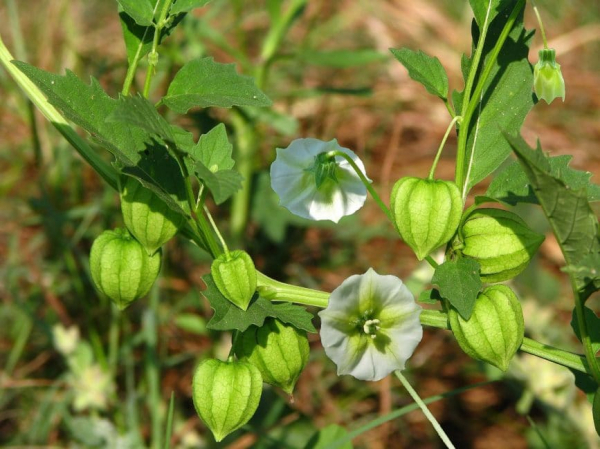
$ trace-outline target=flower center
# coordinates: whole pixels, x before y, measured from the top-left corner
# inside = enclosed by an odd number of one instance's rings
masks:
[[[365,321],[364,320],[363,328],[363,332],[368,335],[373,339],[375,339],[377,334],[377,332],[380,328],[379,323],[380,325],[380,320],[378,319],[369,319]]]
[[[313,166],[305,170],[314,174],[317,190],[321,187],[326,180],[330,179],[337,183],[337,178],[336,174],[337,168],[337,163],[335,160],[335,156],[330,155],[327,151],[316,156],[315,155]]]

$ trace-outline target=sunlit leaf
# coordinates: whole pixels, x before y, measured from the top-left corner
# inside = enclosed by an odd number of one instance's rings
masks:
[[[153,24],[154,12],[154,6],[150,0],[117,0],[123,11],[133,18],[138,25],[145,26],[150,26]]]
[[[234,106],[269,106],[273,103],[261,90],[256,87],[254,80],[250,77],[238,74],[235,70],[235,64],[219,64],[210,57],[193,60],[184,65],[175,76],[169,87],[167,94],[163,99],[164,103],[173,110],[183,114],[193,107],[209,107],[214,106],[228,108]]]
[[[389,49],[392,53],[407,69],[410,77],[424,86],[428,92],[441,98],[446,99],[448,95],[448,80],[447,75],[442,65],[437,57],[432,57],[421,51],[416,52],[406,48],[400,49]]]
[[[478,101],[479,102],[470,121],[468,130],[460,129],[460,132],[468,132],[467,143],[467,153],[472,155],[471,163],[467,169],[466,182],[469,189],[496,170],[508,156],[512,150],[501,134],[504,130],[514,134],[518,132],[527,114],[534,104],[532,89],[533,71],[528,59],[528,53],[532,35],[523,28],[523,13],[521,12],[503,45],[501,56],[494,64],[487,82]],[[506,21],[505,15],[500,14],[490,26],[483,51],[481,68],[485,65]],[[473,41],[477,42],[480,30],[475,26],[473,30]],[[479,80],[480,72],[475,78],[475,86]],[[516,1],[510,0],[511,5]]]
[[[185,12],[191,11],[193,9],[205,6],[211,0],[178,0],[171,6],[170,13],[172,15],[179,14]]]

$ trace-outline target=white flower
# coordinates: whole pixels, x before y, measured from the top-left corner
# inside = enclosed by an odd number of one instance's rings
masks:
[[[271,167],[271,186],[280,198],[280,204],[298,216],[314,220],[329,220],[337,222],[344,216],[352,214],[362,207],[366,199],[367,189],[347,160],[340,156],[333,156],[327,153],[334,151],[346,153],[364,174],[364,165],[356,155],[348,149],[339,146],[336,139],[326,142],[313,138],[295,139],[286,149],[278,149],[276,158]]]
[[[422,337],[423,331],[419,318],[422,309],[415,301],[414,297],[399,278],[389,275],[379,275],[371,268],[363,275],[352,275],[331,293],[327,308],[319,313],[322,322],[320,334],[323,346],[328,357],[336,363],[338,375],[349,374],[361,380],[378,381],[394,371],[404,369],[406,360],[411,356]]]

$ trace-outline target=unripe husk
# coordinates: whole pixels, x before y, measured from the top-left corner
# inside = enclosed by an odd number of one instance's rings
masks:
[[[511,212],[499,209],[489,208],[475,210],[466,220],[459,231],[459,239],[453,243],[453,247],[458,250],[465,256],[475,259],[481,266],[481,280],[490,283],[499,282],[511,279],[524,270],[543,241],[544,236],[533,231],[527,225],[519,216]]]
[[[512,358],[522,343],[524,335],[524,321],[521,306],[514,292],[505,285],[495,285],[487,288],[477,297],[471,317],[468,321],[464,320],[454,308],[449,309],[449,317],[452,331],[460,346],[466,354],[474,358],[491,364],[506,372]]]
[[[297,329],[293,326],[285,324],[276,319],[268,318],[262,327],[252,326],[238,336],[235,345],[235,353],[239,359],[248,361],[257,367],[261,373],[264,382],[278,387],[291,395],[297,381],[309,358],[309,346],[306,332]]]
[[[211,273],[214,281],[218,289],[224,297],[243,310],[247,310],[249,304],[257,288],[257,276],[255,267],[251,258],[245,251],[239,250],[235,250],[228,253],[221,254],[212,262],[211,269]]]
[[[393,222],[402,239],[412,248],[420,261],[438,247],[448,242],[455,232],[460,222],[463,206],[460,192],[456,184],[450,181],[434,180],[410,177],[406,177],[397,181],[391,194],[390,207]]]
[[[123,180],[121,196],[121,208],[125,224],[131,233],[146,249],[148,253],[152,254],[174,236],[186,218],[169,208],[155,193],[141,185],[137,180],[131,177],[125,176]]]
[[[224,362],[214,359],[207,359],[200,363],[194,373],[192,385],[193,402],[199,416],[209,428],[218,442],[248,422],[255,412],[258,406],[262,391],[262,379],[259,370],[249,362],[243,361],[230,361]]]
[[[93,281],[98,289],[110,298],[121,310],[125,308],[134,300],[147,294],[155,281],[160,270],[161,260],[161,253],[158,252],[150,256],[139,242],[132,237],[126,229],[105,230],[93,243],[90,256],[90,269]]]

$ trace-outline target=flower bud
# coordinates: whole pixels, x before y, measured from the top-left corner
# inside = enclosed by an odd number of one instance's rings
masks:
[[[302,371],[308,362],[309,352],[309,346],[306,332],[297,329],[293,326],[285,324],[276,319],[268,318],[262,327],[252,326],[238,336],[235,345],[235,353],[240,360],[245,360],[251,363],[259,369],[264,382],[279,387],[291,395],[295,385]]]
[[[214,281],[218,289],[224,297],[243,310],[246,310],[257,288],[257,276],[255,267],[251,257],[244,251],[240,250],[237,250],[222,254],[212,262],[211,269],[211,273]]]
[[[453,242],[454,249],[459,251],[465,256],[475,259],[480,264],[482,281],[490,283],[505,281],[511,279],[524,270],[543,241],[545,237],[533,231],[527,225],[519,216],[511,212],[499,209],[490,208],[476,209],[469,215],[459,231],[459,238]]]
[[[126,176],[123,182],[121,196],[121,207],[124,221],[129,231],[146,249],[148,253],[152,254],[174,236],[185,220],[184,216],[174,211],[153,192],[140,184],[136,179]]]
[[[454,308],[450,309],[449,316],[451,328],[460,346],[466,354],[474,358],[491,364],[506,372],[511,359],[521,345],[524,335],[524,321],[521,306],[514,292],[505,285],[495,285],[487,288],[477,296],[472,314],[469,320],[464,320]]]
[[[95,239],[91,249],[90,260],[90,269],[93,281],[98,289],[107,296],[122,310],[128,306],[132,301],[147,294],[155,281],[160,270],[161,260],[161,253],[157,252],[150,256],[141,244],[131,236],[126,229],[116,229],[112,231],[108,230]]]
[[[455,232],[459,224],[463,206],[459,189],[454,182],[439,180],[422,179],[413,177],[405,177],[396,182],[391,195],[390,206],[393,222],[402,239],[412,248],[420,261],[438,247],[448,242]]]
[[[262,379],[259,370],[249,362],[241,361],[230,361],[224,362],[214,359],[207,359],[200,363],[194,374],[192,384],[192,392],[194,405],[199,416],[209,428],[213,434],[216,441],[219,442],[228,435],[247,423],[254,414],[258,406],[262,391]]]
[[[555,60],[555,49],[543,49],[539,51],[539,59],[534,68],[534,91],[539,100],[544,99],[549,105],[556,97],[561,97],[564,103],[565,97],[565,83],[561,72],[560,65]]]

